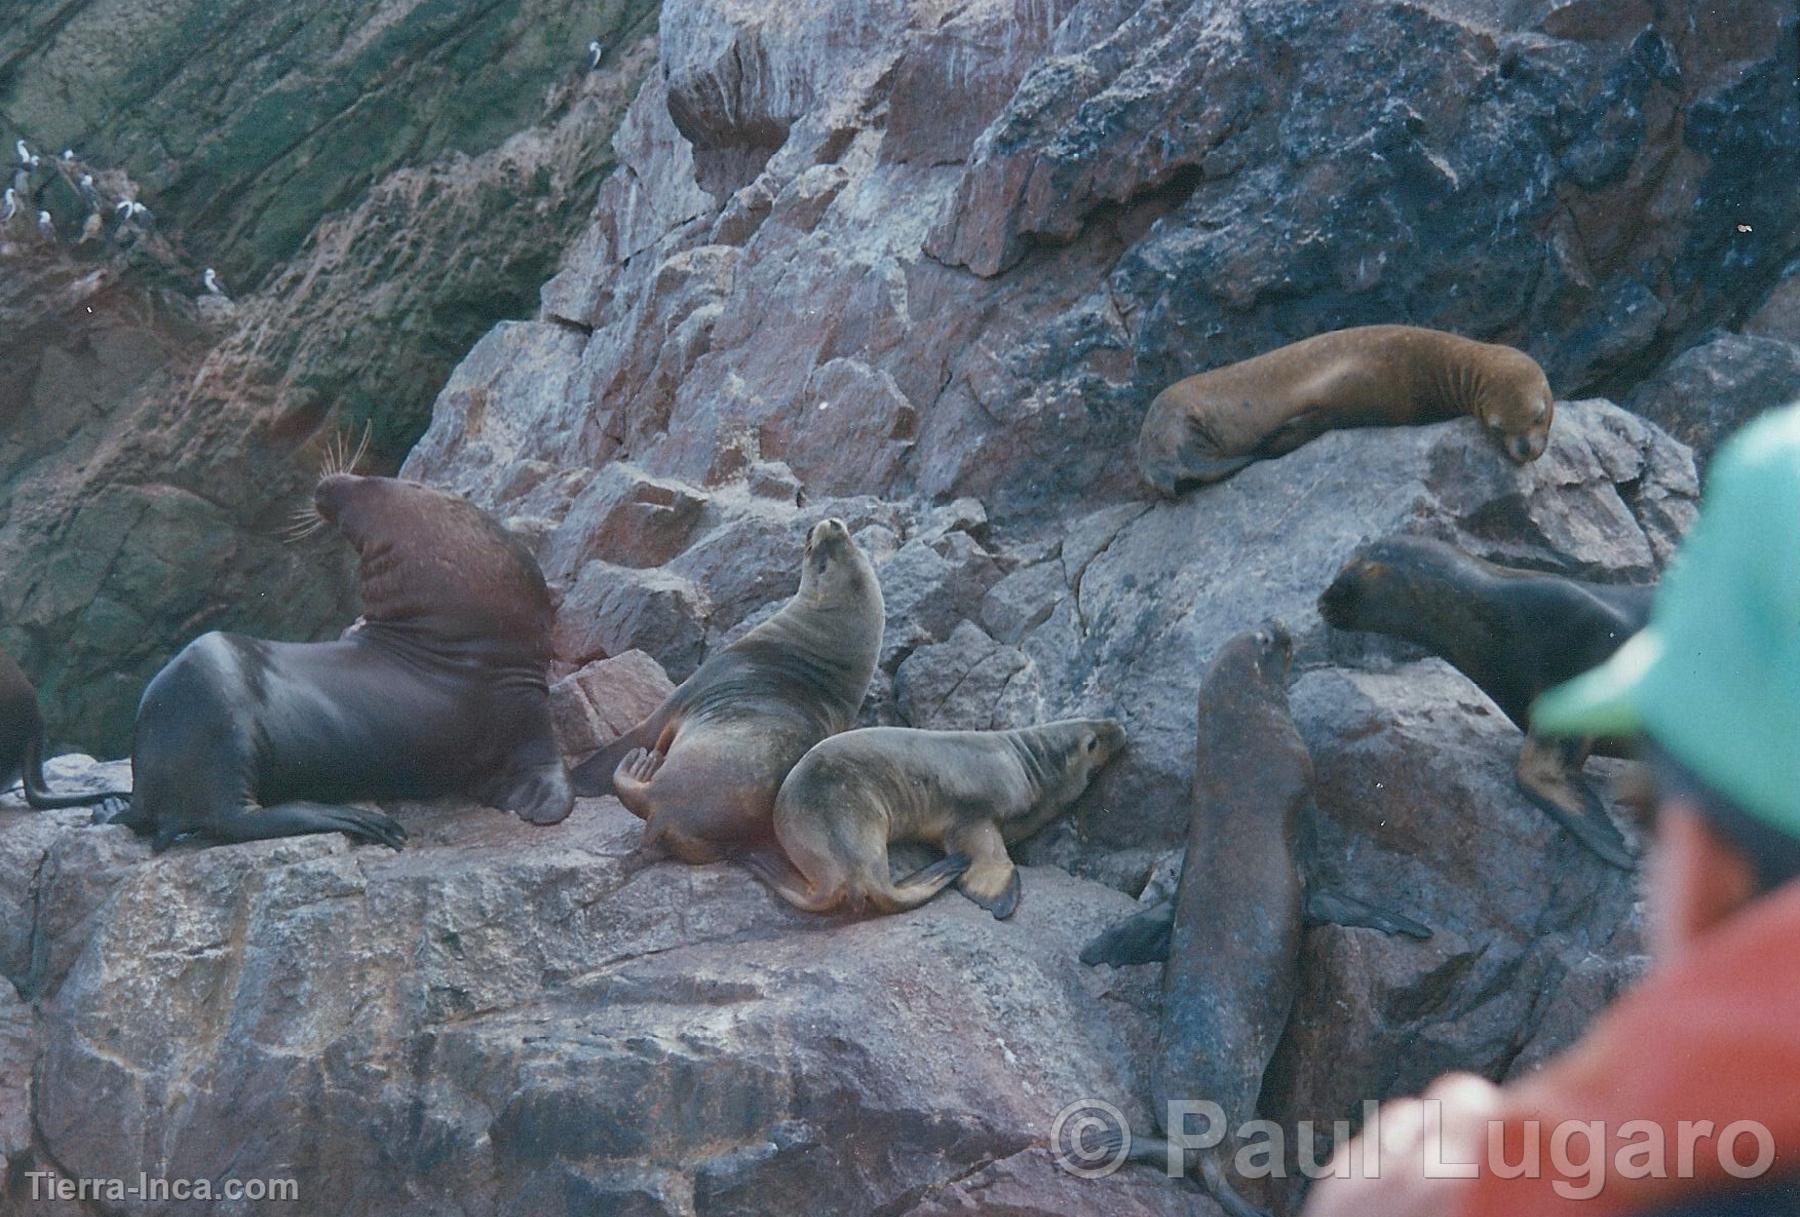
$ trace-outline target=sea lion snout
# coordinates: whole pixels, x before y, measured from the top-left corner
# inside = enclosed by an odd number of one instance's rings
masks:
[[[1095,768],[1105,764],[1126,747],[1128,736],[1123,724],[1112,719],[1094,720],[1090,725],[1090,731],[1083,741],[1083,750]]]
[[[1504,449],[1508,457],[1516,463],[1522,464],[1534,461],[1540,457],[1546,449],[1548,440],[1548,428],[1506,437]]]
[[[313,499],[317,513],[329,523],[337,524],[349,497],[356,485],[366,480],[356,475],[345,473],[331,473],[321,478],[315,487]]]

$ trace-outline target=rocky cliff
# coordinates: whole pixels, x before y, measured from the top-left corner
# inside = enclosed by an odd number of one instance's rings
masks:
[[[1203,1195],[1140,1168],[1092,1181],[1059,1170],[1049,1140],[1060,1109],[1096,1098],[1145,1123],[1143,1061],[1158,1009],[1156,968],[1083,970],[1073,952],[1160,874],[1183,830],[1197,674],[1229,634],[1278,615],[1297,633],[1294,713],[1317,762],[1326,872],[1351,893],[1404,903],[1438,932],[1424,944],[1329,926],[1308,932],[1300,1004],[1262,1096],[1265,1115],[1321,1127],[1452,1066],[1516,1075],[1564,1044],[1641,965],[1639,893],[1526,804],[1509,776],[1520,735],[1478,690],[1435,659],[1324,628],[1313,599],[1361,539],[1420,529],[1500,560],[1619,581],[1654,576],[1692,517],[1706,452],[1726,428],[1800,391],[1797,39],[1792,6],[1476,0],[1395,3],[1025,0],[943,4],[668,0],[616,132],[586,76],[487,153],[417,135],[427,168],[392,169],[354,202],[313,184],[335,212],[290,250],[274,203],[235,219],[196,202],[190,221],[254,293],[157,400],[156,424],[122,436],[111,410],[31,450],[65,468],[11,508],[0,541],[68,574],[0,569],[0,608],[70,721],[105,721],[175,639],[223,619],[289,632],[344,620],[333,546],[285,552],[264,538],[298,482],[307,439],[365,415],[351,384],[419,385],[390,367],[424,268],[488,235],[522,252],[539,222],[477,199],[515,155],[592,220],[518,273],[554,262],[534,318],[489,327],[450,374],[404,472],[467,492],[530,539],[559,594],[558,668],[560,716],[575,750],[617,729],[607,712],[660,686],[644,651],[678,680],[791,592],[805,527],[841,515],[877,563],[890,617],[868,721],[992,727],[1087,711],[1124,717],[1133,742],[1072,815],[1027,846],[1023,909],[1001,924],[953,894],[912,915],[859,924],[793,915],[734,867],[622,866],[636,823],[607,799],[544,831],[484,809],[401,808],[415,845],[395,856],[321,839],[162,855],[71,813],[0,812],[0,960],[17,996],[0,1007],[14,1087],[0,1105],[9,1200],[46,1163],[69,1175],[301,1176],[322,1213],[1214,1214]],[[1469,423],[1335,434],[1172,504],[1135,490],[1128,445],[1151,394],[1168,380],[1331,326],[1400,319],[1528,348],[1564,398],[1545,458],[1514,468]],[[495,43],[421,24],[410,41],[352,22],[331,63],[383,44],[425,64],[496,59]],[[0,50],[1,113],[51,56]],[[348,91],[296,92],[294,105],[351,113],[374,77]],[[162,597],[109,604],[122,566]],[[70,700],[112,653],[118,688]],[[11,417],[48,420],[66,395],[33,398]],[[166,178],[171,199],[201,196],[198,174]],[[323,173],[341,134],[302,162]]]

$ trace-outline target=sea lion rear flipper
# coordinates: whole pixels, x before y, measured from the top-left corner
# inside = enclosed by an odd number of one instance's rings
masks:
[[[1089,942],[1080,953],[1080,961],[1092,967],[1102,962],[1117,966],[1168,961],[1175,909],[1173,900],[1165,900],[1137,913],[1116,924]]]
[[[1433,932],[1430,928],[1401,914],[1381,909],[1342,892],[1308,884],[1303,915],[1307,925],[1332,924],[1375,929],[1391,935],[1402,935],[1420,940],[1431,939]]]
[[[23,791],[28,806],[35,810],[53,810],[101,804],[109,800],[130,798],[130,792],[110,790],[81,794],[57,795],[50,792],[43,770],[45,741],[41,727],[27,742],[21,776]]]
[[[1531,802],[1553,818],[1588,849],[1610,865],[1627,871],[1636,869],[1637,860],[1601,800],[1580,773],[1593,741],[1585,740],[1548,741],[1528,734],[1514,774],[1519,788]]]

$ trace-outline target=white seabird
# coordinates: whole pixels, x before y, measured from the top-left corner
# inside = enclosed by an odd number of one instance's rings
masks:
[[[590,60],[589,67],[590,71],[598,69],[605,52],[605,47],[598,39],[590,41],[588,45]]]
[[[213,267],[207,267],[204,272],[203,279],[203,285],[208,294],[222,297],[226,295]]]
[[[56,235],[53,219],[50,212],[41,209],[37,216],[37,228],[41,236],[47,239],[54,239]]]
[[[9,221],[19,212],[19,203],[17,191],[9,186],[0,197],[0,224]]]

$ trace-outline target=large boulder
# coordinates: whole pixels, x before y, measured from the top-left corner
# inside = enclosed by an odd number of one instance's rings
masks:
[[[34,1086],[40,1157],[73,1177],[135,1177],[140,1168],[178,1178],[288,1175],[301,1179],[307,1209],[337,1213],[771,1213],[810,1207],[846,1214],[952,1212],[969,1176],[988,1170],[1025,1179],[1040,1212],[1077,1215],[1138,1184],[1098,1185],[1012,1161],[1045,1141],[1059,1108],[1095,1096],[1142,1118],[1136,1060],[1147,1029],[1137,1004],[1097,1002],[1101,981],[1074,959],[1084,933],[1130,906],[1121,894],[1050,869],[1027,871],[1021,912],[1003,924],[954,892],[913,915],[854,922],[795,914],[735,866],[625,865],[639,826],[614,800],[584,802],[561,828],[537,832],[489,809],[403,809],[415,844],[399,855],[351,847],[335,835],[206,850],[178,849],[154,860],[121,829],[67,826],[46,848],[46,903],[66,899],[60,856],[112,837],[135,856],[54,997],[46,1001]],[[19,826],[0,816],[0,841]]]

